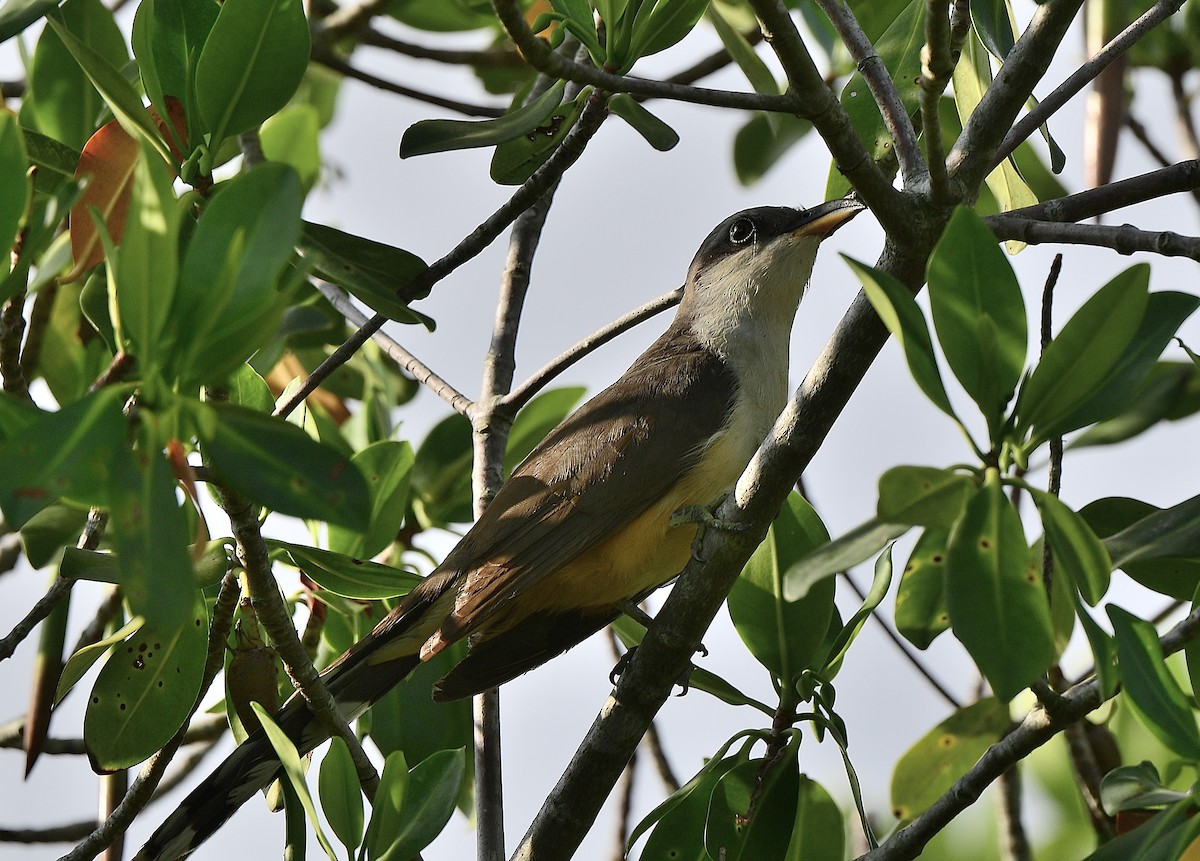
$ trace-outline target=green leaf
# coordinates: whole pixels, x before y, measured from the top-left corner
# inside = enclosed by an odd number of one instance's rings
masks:
[[[1032,429],[1035,441],[1048,439],[1076,429],[1062,420],[1098,391],[1132,342],[1141,324],[1148,300],[1149,265],[1138,264],[1117,275],[1087,301],[1072,317],[1046,348],[1040,360],[1022,388],[1018,406],[1021,426]]]
[[[172,310],[175,373],[185,381],[221,382],[240,367],[253,352],[273,337],[287,300],[279,290],[301,230],[300,212],[304,196],[297,176],[289,166],[266,163],[221,185],[201,216],[189,240],[181,268],[176,302]]]
[[[318,788],[322,809],[333,833],[345,846],[351,858],[362,841],[364,832],[364,816],[361,790],[354,763],[344,740],[335,737],[321,762],[318,780]]]
[[[566,102],[543,123],[528,132],[498,144],[493,154],[488,174],[495,183],[507,185],[518,185],[525,182],[555,151],[577,121],[587,100],[591,97],[591,88],[585,88],[571,102]]]
[[[1150,732],[1173,752],[1187,760],[1200,760],[1200,730],[1187,698],[1168,668],[1154,627],[1117,606],[1110,604],[1107,608],[1116,641],[1118,663],[1123,689],[1134,712]]]
[[[840,808],[827,791],[818,783],[802,773],[799,778],[795,823],[785,857],[785,861],[842,861],[846,851],[846,829]]]
[[[1200,559],[1165,556],[1158,556],[1151,550],[1151,555],[1142,561],[1124,562],[1118,566],[1135,581],[1152,590],[1175,598],[1180,601],[1191,601],[1200,585]],[[1163,511],[1148,503],[1122,497],[1106,497],[1087,504],[1079,512],[1095,534],[1102,539],[1111,556],[1113,549],[1123,553],[1118,545],[1110,543],[1109,539],[1144,518]],[[1150,526],[1145,540],[1154,540],[1158,528]]]
[[[944,387],[933,349],[933,345],[924,316],[911,293],[897,280],[886,272],[864,264],[846,255],[841,255],[859,278],[865,293],[883,322],[902,347],[911,374],[928,399],[953,419],[955,415]]]
[[[1114,567],[1123,568],[1132,562],[1167,557],[1200,557],[1200,496],[1196,496],[1167,509],[1155,511],[1114,535],[1108,537],[1103,541],[1113,561]]]
[[[704,828],[712,795],[717,783],[733,768],[748,761],[744,751],[725,757],[724,753],[729,747],[728,742],[717,755],[708,760],[703,769],[688,782],[646,816],[631,832],[627,847],[631,847],[645,830],[653,829],[639,857],[640,861],[709,861],[703,842]]]
[[[407,303],[428,296],[428,287],[418,292],[409,289],[412,282],[428,268],[424,261],[407,251],[319,224],[304,222],[303,235],[300,241],[300,253],[315,273],[346,290],[376,311],[400,322],[409,323],[424,322],[427,318],[411,310]]]
[[[67,146],[79,151],[97,127],[105,103],[61,37],[61,30],[47,25],[42,31],[30,65],[28,102],[33,108],[37,130]],[[99,55],[110,68],[119,68],[129,60],[123,37],[110,11],[98,0],[70,0],[62,4],[55,17],[94,54]],[[49,14],[50,9],[43,9],[42,14]],[[5,4],[5,13],[11,4]]]
[[[20,529],[21,545],[30,567],[40,568],[49,564],[67,544],[74,545],[87,520],[87,513],[80,508],[61,504],[54,504],[43,509],[28,520]]]
[[[557,14],[562,16],[562,25],[587,48],[597,66],[603,66],[610,58],[601,44],[597,32],[592,9],[587,0],[551,0],[551,7]],[[614,25],[619,22],[607,22]]]
[[[1170,789],[1162,780],[1157,769],[1153,763],[1144,760],[1137,765],[1123,765],[1104,775],[1100,789],[1101,802],[1105,812],[1111,815],[1128,810],[1140,810],[1172,804],[1186,798],[1191,798],[1189,794]]]
[[[1194,389],[1200,375],[1193,363],[1169,362],[1164,361],[1155,364],[1141,385],[1116,415],[1089,428],[1070,442],[1072,448],[1115,444],[1132,438],[1146,431],[1162,420],[1173,421],[1193,411]]]
[[[174,164],[174,159],[159,129],[144,106],[138,93],[107,57],[87,42],[81,40],[62,23],[53,17],[47,17],[47,24],[55,33],[111,110],[123,129],[132,137],[143,140],[151,146],[166,163]],[[122,39],[122,64],[127,59]]]
[[[1054,554],[1055,563],[1062,566],[1070,575],[1073,582],[1089,605],[1096,606],[1108,590],[1112,562],[1105,547],[1083,518],[1051,494],[1032,489],[1033,498],[1040,511],[1044,528]]]
[[[251,706],[259,718],[262,727],[278,757],[289,782],[294,790],[316,834],[320,844],[331,861],[338,861],[335,851],[324,833],[314,804],[306,783],[304,766],[296,747],[283,730],[279,728],[271,716],[258,702],[252,701]]]
[[[774,74],[743,35],[722,15],[717,4],[709,4],[706,13],[729,56],[739,67],[755,91],[762,94],[778,95],[780,91],[779,85],[775,78]]]
[[[908,524],[894,524],[872,519],[835,540],[822,545],[791,565],[784,576],[784,598],[789,601],[799,600],[818,583],[840,572],[848,570],[882,550],[887,543],[911,529]]]
[[[189,550],[192,540],[187,517],[177,502],[175,477],[150,424],[154,417],[142,415],[137,449],[131,452],[124,448],[115,449],[109,480],[110,534],[118,564],[122,589],[133,613],[140,615],[158,629],[170,629],[185,623],[194,603],[196,583]]]
[[[992,233],[973,211],[958,207],[928,261],[928,286],[933,320],[946,360],[965,390],[980,407],[994,439],[1004,419],[1005,408],[1024,368],[1027,343],[1027,322],[1020,287],[1005,254],[998,247]]]
[[[1086,636],[1093,655],[1096,675],[1098,680],[1102,699],[1108,701],[1116,692],[1120,681],[1116,663],[1116,647],[1114,639],[1099,626],[1083,606],[1077,594],[1070,593],[1072,604]]]
[[[466,148],[487,147],[525,136],[539,133],[540,128],[546,125],[560,108],[565,87],[565,81],[558,81],[540,96],[527,104],[494,119],[475,121],[441,120],[423,120],[409,127],[402,136],[399,152],[401,158]]]
[[[0,442],[10,439],[24,429],[37,422],[45,413],[25,399],[21,399],[0,390]]]
[[[59,573],[61,577],[78,580],[85,580],[115,584],[120,583],[120,572],[116,557],[109,551],[92,551],[66,546],[59,567]]]
[[[792,493],[771,526],[766,537],[748,561],[730,592],[727,604],[735,629],[753,656],[787,687],[813,664],[823,643],[833,607],[835,581],[826,579],[813,586],[801,600],[787,601],[783,593],[783,575],[797,560],[828,541],[828,535],[812,507],[798,493]]]
[[[921,69],[921,48],[925,40],[924,32],[926,4],[923,0],[911,0],[891,21],[886,30],[875,42],[875,51],[891,75],[907,114],[913,114],[919,106]],[[847,81],[839,98],[858,137],[862,140],[873,160],[881,162],[894,158],[893,142],[863,74],[856,71]],[[825,193],[826,200],[843,196],[852,189],[849,182],[834,163],[830,168]]]
[[[386,757],[383,771],[372,806],[372,812],[366,833],[365,844],[368,859],[375,861],[388,846],[390,835],[403,827],[402,813],[409,794],[409,771],[403,752],[396,751]]]
[[[206,40],[196,66],[195,81],[197,105],[211,137],[210,152],[215,152],[222,140],[239,134],[259,124],[282,108],[297,90],[308,64],[310,48],[309,29],[301,0],[225,0]]]
[[[468,523],[473,520],[471,486],[472,442],[470,421],[460,414],[453,413],[433,427],[417,450],[411,481],[413,506],[423,526],[443,526],[449,523]]]
[[[320,118],[317,108],[309,104],[292,104],[266,120],[260,130],[260,138],[265,156],[269,161],[287,164],[297,172],[306,193],[314,186],[320,177],[321,159],[319,144]]]
[[[927,809],[976,763],[983,754],[1008,731],[1010,724],[1008,709],[1004,701],[989,696],[957,711],[926,734],[898,760],[892,777],[891,792],[892,814],[903,822],[909,821]]]
[[[1004,60],[1015,43],[1008,0],[977,0],[971,4],[970,13],[975,32],[989,52],[999,60]]]
[[[21,32],[47,14],[58,5],[59,0],[8,0],[0,10],[0,44]]]
[[[255,502],[280,513],[364,530],[368,527],[371,510],[370,494],[363,476],[349,460],[328,446],[314,441],[301,429],[284,421],[228,404],[211,403],[204,406],[210,412],[202,418],[201,439],[205,453],[222,480]]]
[[[938,468],[914,466],[898,466],[888,470],[880,477],[877,517],[880,521],[915,525],[936,529],[949,529],[958,519],[968,499],[975,489],[975,481],[968,475]]]
[[[1136,828],[1103,844],[1083,861],[1166,861],[1186,858],[1185,852],[1195,839],[1200,827],[1200,820],[1192,815],[1195,811],[1194,800],[1189,797],[1174,804]]]
[[[7,178],[0,188],[0,246],[8,250],[13,247],[18,229],[25,215],[31,192],[31,183],[29,175],[29,161],[25,151],[24,140],[16,116],[5,110],[0,110],[0,175]],[[9,271],[9,260],[0,262],[0,272]]]
[[[403,802],[399,810],[386,817],[387,828],[382,821],[372,840],[368,831],[368,858],[380,861],[406,861],[418,855],[444,828],[454,810],[465,767],[465,749],[439,751],[420,762],[408,773],[407,788],[401,797]],[[372,826],[375,825],[381,799],[387,799],[381,782],[372,817]],[[394,760],[389,756],[387,761],[390,765]]]
[[[422,577],[407,570],[312,547],[272,539],[267,542],[269,546],[284,553],[287,561],[325,589],[345,597],[363,600],[377,600],[406,594],[421,581]]]
[[[787,114],[774,114],[756,113],[738,131],[734,138],[733,158],[738,180],[742,185],[748,186],[756,183],[801,139],[812,130],[812,122]]]
[[[55,413],[47,414],[0,445],[0,508],[11,526],[19,528],[50,503],[63,498],[88,506],[106,506],[108,501],[106,492],[113,452],[126,445],[126,424],[121,405],[130,392],[126,387],[115,386],[103,389]]]
[[[759,758],[737,765],[719,779],[711,797],[704,833],[705,848],[710,858],[720,858],[729,861],[754,861],[758,859],[781,858],[786,853],[798,808],[799,792],[798,739],[794,736],[783,752],[768,766]]]
[[[337,553],[368,558],[373,557],[388,547],[394,539],[407,507],[409,484],[414,458],[412,447],[408,442],[380,441],[352,455],[351,461],[362,473],[370,489],[372,510],[369,529],[364,533],[354,533],[335,526],[329,530],[329,548]]]
[[[693,28],[702,16],[708,4],[708,0],[646,0],[639,6],[633,26],[629,51],[620,64],[620,74],[628,71],[638,59],[663,51],[681,41]]]
[[[890,544],[877,559],[872,584],[860,607],[838,633],[829,651],[829,657],[825,659],[825,668],[837,668],[868,618],[882,601],[890,587],[892,579],[892,548]],[[833,674],[827,674],[826,678],[831,678]]]
[[[131,621],[110,635],[77,651],[67,660],[60,675],[53,704],[57,705],[63,698],[83,677],[93,665],[115,645],[124,641],[143,626],[144,620],[138,618]]]
[[[627,93],[621,93],[612,97],[609,101],[610,112],[622,118],[654,148],[659,151],[669,151],[679,143],[679,135],[666,123],[653,114]]]
[[[1005,495],[997,475],[993,472],[969,502],[963,516],[953,530],[947,552],[947,601],[952,628],[1000,699],[1007,702],[1044,672],[1054,656],[1055,647],[1047,599],[1043,588],[1040,570],[1026,542],[1020,518]]]
[[[84,740],[92,767],[101,774],[137,765],[167,743],[190,714],[198,695],[207,653],[207,616],[203,598],[197,594],[190,616],[184,624],[162,629],[146,624],[115,650],[101,671],[92,689],[84,719]]]
[[[59,188],[63,183],[72,180],[81,156],[80,149],[69,146],[55,139],[28,128],[23,128],[24,145],[31,164],[38,168],[38,175],[34,178],[35,189],[51,193]],[[63,207],[63,211],[69,210],[75,200],[71,200]],[[54,222],[56,228],[59,219],[55,217]]]
[[[935,638],[951,626],[946,601],[945,572],[947,547],[950,533],[949,529],[926,529],[918,539],[905,566],[896,597],[894,616],[897,630],[918,649],[926,649]]]

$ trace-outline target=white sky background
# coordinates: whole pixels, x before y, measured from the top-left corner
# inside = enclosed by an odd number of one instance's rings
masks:
[[[680,132],[681,142],[671,153],[655,153],[617,117],[606,123],[558,191],[535,264],[518,353],[518,381],[582,337],[628,310],[680,284],[693,252],[712,226],[737,209],[764,204],[811,205],[821,200],[830,158],[812,133],[753,189],[739,187],[731,163],[732,138],[746,115],[657,101],[648,106]],[[414,121],[451,114],[346,80],[332,127],[322,137],[322,157],[337,174],[309,197],[305,217],[405,248],[431,261],[445,253],[512,193],[487,180],[488,151],[465,151],[398,160],[399,137]],[[835,536],[873,515],[877,475],[901,462],[942,466],[969,459],[969,450],[953,425],[925,400],[909,377],[898,347],[888,344],[804,477],[814,504]],[[514,847],[609,692],[610,653],[599,635],[502,691],[508,844]],[[886,811],[891,767],[905,749],[951,711],[884,639],[877,625],[869,622],[837,679],[838,701],[870,809]],[[505,245],[504,238],[443,282],[417,307],[438,320],[437,332],[393,325],[388,331],[461,391],[473,397],[490,333]],[[1124,494],[1165,507],[1197,493],[1196,422],[1158,427],[1132,444],[1068,455],[1064,470],[1064,500],[1076,507],[1101,496]],[[798,384],[859,286],[836,252],[875,262],[882,234],[868,212],[842,229],[824,246],[797,321],[793,343],[793,382]],[[5,754],[0,774],[1,828],[49,826],[94,815],[95,786],[79,762],[44,756],[26,784],[15,751]],[[671,762],[684,781],[735,731],[769,724],[763,715],[694,692],[668,702],[658,722]],[[456,69],[364,48],[353,57],[355,65],[419,88],[478,102],[473,77]],[[1067,248],[1056,300],[1057,325],[1101,284],[1137,260],[1102,249]],[[252,802],[195,857],[276,857],[284,823]],[[767,675],[743,649],[723,612],[704,640],[711,654],[698,662],[766,702],[774,701]],[[555,384],[583,384],[593,393],[615,378],[666,325],[665,315],[643,325],[567,371]],[[1188,197],[1114,214],[1108,221],[1196,234],[1198,210]],[[1137,76],[1137,115],[1163,147],[1175,151],[1174,129],[1161,76]],[[961,699],[968,700],[978,681],[961,647],[947,634],[925,656],[926,663]],[[23,570],[0,579],[0,630],[7,632],[45,587],[47,574]],[[1081,188],[1082,97],[1055,117],[1050,128],[1069,156],[1062,182],[1072,191]],[[831,742],[819,747],[806,731],[801,764],[839,798],[849,800],[840,758]],[[0,721],[23,712],[36,633],[0,671],[8,695]],[[1033,320],[1054,247],[1030,247],[1013,259]],[[449,408],[427,391],[401,411],[402,435],[417,444]],[[644,75],[669,74],[717,45],[703,25],[686,43],[638,68]],[[1154,259],[1150,289],[1198,291],[1196,263],[1180,259]],[[424,856],[430,860],[474,857],[473,836],[458,815]],[[577,857],[597,861],[612,858],[615,828],[611,803]],[[1043,96],[1082,59],[1082,37],[1075,32],[1037,93]],[[1128,135],[1122,138],[1117,178],[1156,168]],[[1120,584],[1109,598],[1149,616],[1166,600]],[[643,814],[663,797],[661,785],[644,760],[636,808]],[[76,594],[70,639],[91,615],[95,592],[82,583]],[[54,735],[74,735],[80,727],[82,698],[77,697],[53,725]],[[56,858],[66,847],[5,846],[4,856],[24,860]],[[131,851],[168,812],[161,802],[140,819],[130,836]],[[731,69],[703,81],[706,86],[747,89],[739,72]],[[1091,657],[1077,647],[1068,655],[1067,672],[1083,670]],[[1200,323],[1192,320],[1181,333],[1193,348],[1200,343]],[[845,617],[858,605],[843,586],[838,599]],[[976,415],[963,397],[955,400],[964,416]],[[1017,14],[1026,21],[1033,4],[1020,4]],[[910,545],[904,543],[895,556],[899,567]],[[890,612],[896,584],[882,608]],[[866,586],[869,567],[856,577]]]

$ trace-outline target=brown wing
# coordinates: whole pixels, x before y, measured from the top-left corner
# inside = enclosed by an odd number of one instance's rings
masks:
[[[736,394],[735,378],[718,357],[699,348],[673,326],[616,382],[563,421],[519,465],[484,514],[440,567],[465,574],[454,612],[441,629],[442,640],[452,641],[466,635],[513,599],[593,545],[614,534],[666,494],[695,461],[707,441],[723,426]]]

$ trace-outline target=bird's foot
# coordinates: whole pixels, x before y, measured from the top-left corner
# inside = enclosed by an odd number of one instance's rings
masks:
[[[726,531],[740,532],[748,528],[747,524],[720,518],[715,515],[721,501],[719,501],[713,504],[701,504],[689,506],[673,513],[670,520],[670,527],[676,527],[688,524],[696,524],[702,528],[714,528]]]
[[[631,660],[638,647],[636,645],[631,647],[620,657],[610,673],[609,678],[610,684],[617,685],[621,676]],[[690,677],[695,668],[694,664],[689,663],[687,667],[675,682],[681,689],[677,696],[684,696],[690,688]],[[707,651],[702,645],[699,650],[706,655]]]
[[[632,600],[621,602],[618,606],[624,614],[648,630],[655,621],[653,617],[641,607],[641,605]],[[695,651],[703,657],[707,657],[709,652],[702,642]],[[626,653],[617,666],[623,667],[625,661],[636,647],[634,644]],[[615,670],[613,675],[619,676],[619,672]]]

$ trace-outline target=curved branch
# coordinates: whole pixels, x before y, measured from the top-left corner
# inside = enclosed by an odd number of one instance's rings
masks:
[[[1181,256],[1200,261],[1200,237],[1184,236],[1170,231],[1154,232],[1141,230],[1130,224],[1119,226],[1050,222],[1005,215],[985,217],[985,222],[998,238],[1004,240],[1017,240],[1032,244],[1057,243],[1086,245],[1109,248],[1121,254],[1129,254],[1140,251],[1154,253],[1165,256]]]
[[[1200,160],[1191,160],[1074,194],[1008,212],[1006,216],[1054,222],[1069,222],[1080,221],[1119,209],[1176,193],[1193,192],[1200,187]]]
[[[1010,155],[1015,148],[1116,59],[1121,56],[1148,32],[1180,9],[1185,0],[1160,0],[1155,5],[1119,34],[1095,55],[1083,64],[1014,126],[1005,136],[991,163],[992,169]]]
[[[335,72],[385,91],[393,93],[457,112],[469,116],[492,118],[503,116],[505,112],[504,107],[471,104],[423,92],[379,77],[354,67],[330,51],[313,51],[312,60]]]

